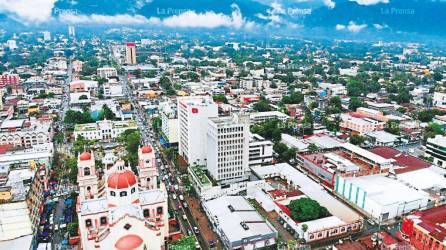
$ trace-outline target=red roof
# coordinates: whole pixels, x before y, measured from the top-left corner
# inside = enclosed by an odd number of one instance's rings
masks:
[[[135,174],[130,170],[123,170],[125,171],[116,172],[112,174],[108,177],[107,184],[109,188],[118,189],[125,189],[130,187],[136,184],[137,180]]]
[[[143,242],[143,239],[140,237],[134,234],[130,234],[122,237],[115,243],[115,247],[119,250],[132,250],[137,248],[141,246]]]
[[[394,164],[403,168],[395,169],[395,173],[399,174],[412,171],[430,167],[432,164],[426,161],[422,160],[418,158],[404,153],[398,150],[388,147],[383,146],[381,147],[376,147],[368,150],[387,159],[393,159],[395,160]]]
[[[127,42],[127,46],[129,47],[133,47],[137,45],[133,42]]]
[[[14,147],[14,145],[10,144],[3,144],[5,145],[0,145],[0,154],[3,154],[10,150],[10,149]]]
[[[414,215],[418,216],[421,221],[418,225],[428,231],[430,235],[440,241],[443,241],[446,237],[446,229],[443,225],[446,221],[446,205],[441,206],[418,212]]]
[[[141,150],[143,154],[150,153],[152,152],[152,148],[149,146],[145,146],[141,148]]]
[[[91,158],[91,154],[87,152],[83,152],[79,157],[80,160],[83,161],[90,160]]]

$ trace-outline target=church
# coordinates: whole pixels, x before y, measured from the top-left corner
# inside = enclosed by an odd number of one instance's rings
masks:
[[[78,156],[78,174],[79,196],[77,206],[81,244],[82,249],[87,250],[95,249],[140,250],[153,250],[166,249],[165,240],[168,236],[168,198],[165,186],[159,179],[157,170],[155,153],[151,146],[144,146],[138,150],[138,176],[121,160],[116,161],[112,167],[105,169],[101,179],[95,165],[95,158],[93,152],[84,152]]]

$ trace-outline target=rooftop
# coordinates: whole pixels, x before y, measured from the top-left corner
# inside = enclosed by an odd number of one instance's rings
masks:
[[[212,218],[214,218],[217,223],[217,227],[223,232],[230,242],[239,241],[246,238],[251,238],[267,235],[271,235],[271,237],[277,236],[277,232],[272,225],[271,225],[259,214],[257,212],[243,196],[225,196],[216,199],[204,202],[203,205]],[[246,224],[248,229],[243,229],[242,223]],[[232,207],[231,211],[230,205]]]

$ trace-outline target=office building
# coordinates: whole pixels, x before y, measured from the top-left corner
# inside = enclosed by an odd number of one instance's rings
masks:
[[[162,125],[162,132],[163,132],[162,136],[166,142],[170,144],[174,144],[178,143],[178,121],[177,112],[176,108],[173,108],[170,103],[165,103],[161,105],[160,106]]]
[[[427,140],[425,153],[427,157],[432,157],[433,159],[433,163],[438,166],[444,168],[446,168],[446,137],[442,135],[437,135],[433,138],[428,138]]]
[[[137,64],[136,57],[136,44],[132,42],[128,42],[126,45],[126,63],[130,65],[132,65]]]
[[[178,126],[179,154],[190,164],[205,165],[206,154],[207,151],[205,146],[207,138],[208,118],[211,117],[218,117],[218,105],[208,96],[195,96],[191,97],[182,97],[177,99],[178,116],[179,128]]]
[[[51,39],[51,33],[49,31],[45,31],[41,33],[43,34],[43,40],[46,41],[50,41]]]
[[[69,26],[68,29],[68,36],[74,38],[76,34],[75,33],[75,27],[73,26]]]
[[[110,67],[99,67],[101,68],[97,68],[97,75],[102,78],[106,78],[113,77],[117,76],[117,72],[116,68]]]
[[[220,183],[226,184],[243,181],[249,179],[249,143],[250,135],[249,128],[250,124],[248,115],[239,114],[228,117],[221,117],[209,118],[207,133],[207,161],[207,168],[213,179]]]

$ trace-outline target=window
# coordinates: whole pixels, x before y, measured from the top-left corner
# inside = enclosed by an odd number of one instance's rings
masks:
[[[89,186],[87,186],[87,191],[91,191],[91,187]]]
[[[100,225],[106,225],[107,223],[107,217],[104,216],[100,218]]]
[[[90,174],[90,168],[89,167],[85,167],[84,170],[84,176],[89,176]]]
[[[127,223],[127,224],[124,225],[124,229],[129,230],[132,226],[131,225]]]
[[[147,178],[146,181],[149,182],[152,180],[149,178]]]
[[[125,191],[121,191],[120,193],[120,197],[124,197],[127,196],[127,192]]]
[[[131,190],[132,195],[136,190],[134,186]]]
[[[150,215],[149,209],[144,209],[143,212],[143,216],[145,217],[149,217]]]
[[[159,215],[163,214],[163,207],[157,207],[157,215]]]
[[[110,195],[112,196],[116,196],[116,193],[114,191],[110,191]]]
[[[87,227],[91,227],[92,226],[92,222],[91,219],[87,219],[85,222],[85,223]]]

